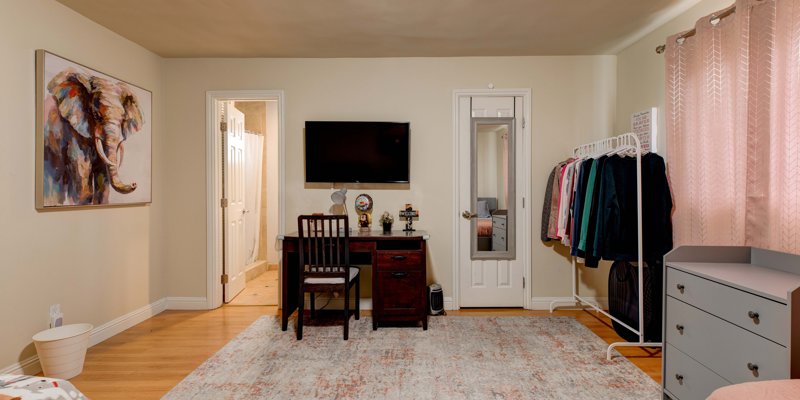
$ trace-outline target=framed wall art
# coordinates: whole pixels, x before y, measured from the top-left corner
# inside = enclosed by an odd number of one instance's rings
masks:
[[[152,147],[152,92],[46,51],[36,50],[36,206],[39,210],[97,206],[113,206],[146,204],[151,202],[152,180],[151,167]]]

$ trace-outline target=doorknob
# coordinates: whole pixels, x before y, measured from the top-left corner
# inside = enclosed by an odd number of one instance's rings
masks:
[[[473,213],[470,212],[465,210],[462,214],[462,217],[468,220],[470,220],[473,218],[477,217],[477,214]]]

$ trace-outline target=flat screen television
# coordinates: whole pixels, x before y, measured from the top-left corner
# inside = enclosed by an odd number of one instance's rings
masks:
[[[306,183],[408,183],[410,174],[409,161],[409,123],[383,122],[321,121],[305,121],[305,169]]]

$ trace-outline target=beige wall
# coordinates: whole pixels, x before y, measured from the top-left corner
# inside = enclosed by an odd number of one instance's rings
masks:
[[[616,125],[616,132],[627,132],[631,130],[630,125],[631,113],[647,110],[651,107],[658,107],[659,119],[659,135],[658,146],[660,154],[665,155],[666,137],[664,120],[665,90],[665,69],[664,56],[655,52],[656,46],[663,44],[668,36],[694,28],[696,21],[700,18],[727,7],[733,4],[734,0],[704,0],[679,16],[658,28],[654,31],[622,51],[618,55],[618,91]]]
[[[60,303],[67,323],[87,322],[99,326],[165,296],[162,271],[164,233],[163,214],[164,195],[162,170],[164,158],[161,65],[160,58],[51,0],[0,0],[0,77],[5,92],[0,98],[0,119],[3,123],[4,144],[0,148],[0,263],[0,313],[2,320],[0,331],[0,369],[36,354],[30,341],[32,335],[48,326],[48,309],[51,304]],[[35,49],[45,49],[153,91],[153,206],[46,212],[36,212],[34,205]]]
[[[554,164],[567,156],[577,143],[609,135],[613,129],[616,101],[616,60],[614,56],[576,56],[566,57],[408,58],[364,59],[170,59],[165,61],[165,74],[168,146],[182,149],[171,154],[164,178],[172,184],[165,199],[167,209],[166,224],[174,230],[167,238],[167,291],[174,296],[205,296],[206,254],[204,250],[206,241],[205,204],[206,178],[196,171],[205,171],[205,92],[210,90],[275,89],[285,90],[286,168],[286,230],[295,230],[293,220],[299,213],[324,212],[330,205],[330,189],[304,189],[302,134],[305,120],[382,120],[411,122],[411,190],[366,190],[374,199],[376,216],[386,210],[396,213],[404,203],[413,203],[423,214],[415,227],[429,231],[430,279],[442,283],[446,296],[452,296],[452,225],[458,211],[453,207],[452,178],[452,93],[454,89],[485,88],[490,82],[499,88],[532,88],[532,147],[533,156],[532,187],[533,243],[533,296],[565,296],[570,294],[570,274],[568,258],[542,244],[538,239],[542,203],[547,175]],[[587,296],[605,292],[605,278],[602,273],[589,270]],[[353,189],[347,194],[350,207],[356,195],[362,191]]]
[[[279,210],[278,206],[279,198],[279,162],[278,158],[279,152],[278,134],[279,126],[279,118],[277,101],[266,101],[267,113],[266,119],[267,125],[265,144],[266,149],[264,158],[266,177],[265,188],[264,209],[262,210],[266,216],[266,231],[262,242],[265,246],[266,254],[266,259],[269,264],[277,264],[280,262],[281,254],[276,248],[276,236],[278,235],[279,215]]]

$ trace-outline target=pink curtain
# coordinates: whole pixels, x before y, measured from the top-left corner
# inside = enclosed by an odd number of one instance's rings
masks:
[[[679,41],[680,34],[668,38],[666,56],[666,81],[667,162],[674,195],[675,212],[673,218],[675,244],[750,245],[800,254],[800,0],[738,0],[734,15],[719,19],[709,16],[697,21],[695,35]]]

